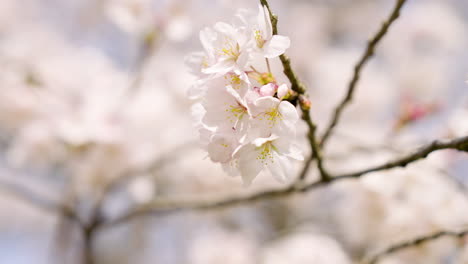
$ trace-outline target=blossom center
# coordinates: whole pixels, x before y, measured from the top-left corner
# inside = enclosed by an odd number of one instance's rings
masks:
[[[255,30],[254,32],[256,43],[258,48],[263,48],[264,45],[266,41],[263,39],[262,35],[262,31],[258,30]]]
[[[273,145],[271,141],[269,141],[258,147],[256,147],[257,155],[256,159],[262,163],[263,165],[267,165],[270,163],[274,163],[273,154],[274,151],[278,151],[276,147]]]
[[[227,120],[233,123],[236,123],[243,118],[247,111],[246,107],[238,103],[234,105],[228,105],[228,107],[224,111],[228,113]]]
[[[283,119],[283,118],[277,107],[274,107],[268,110],[263,114],[270,128],[271,128],[276,125],[279,121]]]
[[[220,51],[220,55],[223,56],[227,57],[229,59],[236,61],[240,55],[240,45],[236,42],[228,38],[229,39],[226,39],[224,44]]]
[[[223,77],[227,80],[228,80],[228,84],[232,86],[231,87],[237,90],[239,90],[241,87],[241,83],[242,81],[238,75],[234,74],[230,74]]]

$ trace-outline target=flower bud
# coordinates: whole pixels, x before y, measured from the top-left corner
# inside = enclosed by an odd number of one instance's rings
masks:
[[[289,89],[286,84],[283,84],[278,87],[277,95],[280,100],[286,97],[289,93]]]
[[[259,93],[262,96],[272,96],[276,93],[277,87],[277,85],[273,83],[270,83],[265,85],[261,87],[260,86]]]
[[[310,110],[311,106],[311,102],[310,101],[306,96],[302,95],[300,95],[298,99],[299,99],[299,102],[302,110],[306,111]]]

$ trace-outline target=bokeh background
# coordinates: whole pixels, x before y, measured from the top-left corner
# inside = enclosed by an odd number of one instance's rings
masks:
[[[197,37],[200,29],[220,21],[232,21],[238,8],[257,9],[257,1],[197,0],[1,0],[0,6],[0,264],[83,263],[83,238],[76,223],[36,204],[64,204],[75,210],[84,223],[92,220],[96,204],[100,204],[99,217],[106,220],[116,219],[129,210],[152,201],[179,199],[206,199],[285,186],[261,174],[249,188],[243,188],[240,178],[230,178],[199,148],[186,92],[194,79],[184,65],[184,55],[202,48]],[[356,263],[391,243],[444,229],[455,230],[468,227],[468,156],[454,151],[440,151],[406,168],[376,173],[359,179],[340,182],[327,187],[291,197],[201,212],[188,210],[167,214],[151,215],[100,228],[93,238],[93,261],[98,264],[152,263],[163,264],[255,264],[305,263],[336,264]],[[438,138],[451,138],[468,134],[468,2],[460,0],[409,0],[400,17],[379,46],[376,55],[364,70],[352,104],[346,111],[324,154],[330,172],[345,172],[378,164]],[[355,64],[363,52],[366,41],[391,11],[394,0],[271,0],[270,5],[279,16],[279,32],[292,38],[288,53],[300,77],[309,88],[313,115],[321,131],[328,122],[334,106],[341,100]],[[468,245],[466,239],[443,238],[387,257],[380,262],[387,264],[420,263],[468,263]],[[305,140],[306,126],[300,123],[298,141],[306,155],[309,151]],[[292,181],[302,165],[298,162],[290,177]],[[274,71],[281,77],[281,65],[275,60]],[[310,170],[309,181],[317,177],[316,171]]]

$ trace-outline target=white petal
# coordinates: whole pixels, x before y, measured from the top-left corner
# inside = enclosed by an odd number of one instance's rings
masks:
[[[245,71],[250,64],[251,59],[250,54],[250,53],[244,50],[243,49],[240,54],[236,61],[237,67],[238,65],[238,70],[241,72],[245,72]]]
[[[278,136],[274,135],[269,136],[271,137],[263,138],[258,138],[252,141],[252,142],[256,147],[260,147],[261,146],[267,142],[276,140],[277,138],[278,140]]]
[[[204,58],[205,54],[202,52],[195,52],[191,53],[184,58],[185,65],[189,68],[190,73],[191,73],[197,76],[200,75]]]
[[[224,74],[232,70],[235,65],[235,62],[232,60],[223,58],[223,59],[218,60],[218,62],[211,66],[207,68],[202,69],[202,72],[208,74],[218,73],[219,74]]]
[[[268,10],[266,7],[259,4],[259,11],[257,19],[257,24],[258,22],[259,29],[262,33],[262,37],[266,40],[270,39],[272,35],[272,26]]]
[[[277,57],[282,54],[289,48],[290,44],[290,40],[288,37],[277,35],[275,35],[265,44],[264,49],[264,56],[267,58],[273,58]]]
[[[254,106],[255,101],[259,98],[259,94],[253,90],[252,89],[248,89],[244,97],[245,102],[249,105],[253,105]]]
[[[248,26],[251,22],[250,20],[253,15],[254,17],[253,11],[249,9],[244,9],[242,8],[238,10],[235,15],[241,22],[243,26]]]
[[[222,168],[228,175],[232,177],[236,177],[239,176],[239,171],[236,165],[236,160],[231,160],[230,162],[222,163]]]
[[[202,126],[199,130],[200,140],[202,144],[207,146],[210,142],[213,135],[213,130],[209,129],[208,127]]]
[[[288,121],[294,124],[298,121],[299,118],[297,109],[291,103],[287,101],[281,101],[280,105],[279,103],[278,109],[282,116],[284,121]]]
[[[204,29],[200,31],[200,33],[199,37],[203,47],[208,54],[212,54],[214,52],[213,43],[216,39],[217,38],[216,33],[212,29],[208,28],[204,28]]]
[[[192,105],[191,110],[191,115],[193,119],[195,126],[195,127],[199,128],[202,127],[202,124],[201,124],[203,116],[204,116],[206,112],[203,106],[200,103],[196,103]]]
[[[229,85],[225,87],[226,90],[228,94],[229,94],[233,97],[234,97],[237,102],[238,102],[242,105],[246,107],[246,106],[243,101],[243,100],[240,96],[238,92],[233,88],[231,88],[233,87]]]
[[[273,160],[267,165],[267,167],[273,176],[274,177],[279,181],[283,183],[287,181],[288,177],[291,173],[291,165],[289,160],[284,156],[282,156],[275,152],[272,153],[273,156]]]
[[[250,144],[248,144],[239,149],[240,150],[235,153],[239,160],[238,164],[240,173],[242,177],[244,185],[249,186],[255,177],[260,173],[263,168],[263,164],[257,159],[257,153],[254,146]]]
[[[276,108],[280,102],[279,99],[276,98],[271,96],[264,96],[266,97],[261,97],[254,101],[254,106],[252,110],[252,114],[255,115],[262,113],[273,108]]]
[[[290,152],[286,155],[289,157],[296,160],[300,161],[304,160],[304,158],[300,149],[295,146],[291,146]]]
[[[211,159],[214,162],[220,162],[224,163],[230,161],[232,158],[232,156],[234,149],[238,146],[234,145],[235,141],[226,137],[221,136],[217,135],[214,135],[209,144],[207,149]]]
[[[204,85],[206,81],[202,80],[197,80],[187,91],[187,95],[189,98],[190,99],[197,99],[203,96],[205,93],[207,89],[208,88]]]
[[[232,25],[222,22],[218,22],[214,25],[214,29],[219,32],[228,36],[234,39],[237,39],[235,38],[236,34],[236,30]]]

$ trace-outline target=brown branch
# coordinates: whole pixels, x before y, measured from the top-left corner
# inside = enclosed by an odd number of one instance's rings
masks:
[[[174,159],[182,152],[187,151],[196,146],[195,142],[189,141],[176,146],[168,151],[162,155],[158,156],[152,161],[147,165],[141,168],[133,169],[126,171],[119,176],[104,187],[103,194],[101,200],[108,196],[111,193],[120,188],[132,180],[139,176],[146,174],[153,173],[165,165],[165,164]],[[99,202],[102,203],[102,201]]]
[[[294,194],[306,192],[344,179],[358,178],[369,173],[379,171],[386,170],[398,167],[403,167],[418,160],[422,159],[434,151],[446,149],[451,149],[468,152],[468,136],[449,140],[437,140],[423,147],[416,151],[396,160],[385,163],[381,165],[362,170],[357,172],[331,177],[327,180],[320,179],[314,182],[300,186],[293,184],[283,189],[267,190],[256,193],[243,196],[239,195],[231,197],[218,199],[191,199],[175,201],[159,201],[146,204],[118,218],[102,223],[103,226],[112,226],[126,222],[136,217],[154,215],[158,215],[186,210],[208,210],[251,203],[263,200],[289,196]]]
[[[126,91],[124,98],[127,96],[131,98],[136,95],[139,91],[144,80],[147,67],[156,53],[159,45],[161,41],[160,28],[155,27],[144,35],[143,39],[137,60],[134,74],[133,79],[130,84]]]
[[[157,201],[146,204],[120,217],[102,224],[105,226],[114,226],[131,220],[137,217],[155,215],[162,215],[170,213],[173,213],[184,210],[209,210],[239,205],[256,202],[262,200],[286,196],[295,192],[297,190],[292,186],[286,188],[275,190],[268,190],[248,195],[234,195],[226,198],[216,199],[207,198],[205,199],[189,199],[169,201]]]
[[[80,219],[73,209],[65,205],[58,202],[47,199],[38,194],[31,190],[23,186],[16,184],[4,182],[1,182],[0,189],[21,200],[37,208],[45,211],[51,213],[56,214],[76,222],[77,222],[81,227],[82,223]]]
[[[308,171],[311,162],[315,159],[317,160],[317,166],[319,170],[321,179],[328,182],[329,176],[324,167],[320,147],[316,135],[316,126],[311,117],[310,110],[310,101],[304,96],[307,90],[304,84],[301,82],[292,68],[290,59],[286,55],[282,54],[280,58],[283,68],[283,72],[290,82],[292,90],[298,94],[296,101],[300,105],[302,112],[302,118],[306,123],[309,130],[307,136],[311,150],[311,154],[306,160],[303,168],[297,180],[303,180]],[[267,7],[272,25],[273,35],[277,35],[278,33],[277,25],[278,21],[278,17],[272,13],[267,0],[260,0],[260,2],[263,6]]]
[[[420,148],[420,149],[408,155],[390,162],[363,170],[352,173],[344,174],[338,177],[346,178],[350,178],[359,177],[365,174],[377,171],[385,170],[397,167],[404,167],[409,164],[413,162],[426,157],[434,151],[444,149],[453,149],[461,151],[468,151],[468,136],[464,136],[456,139],[450,140],[438,140],[434,141],[430,144]]]
[[[320,145],[323,147],[331,135],[339,120],[345,107],[352,101],[353,94],[360,77],[361,72],[363,68],[369,60],[374,54],[376,46],[385,35],[390,27],[393,23],[399,17],[400,11],[406,0],[397,0],[395,6],[387,20],[383,22],[380,29],[376,33],[368,42],[367,46],[364,53],[358,62],[355,66],[353,76],[348,86],[346,95],[337,107],[335,108],[333,116],[322,137]]]
[[[376,264],[380,259],[396,252],[420,245],[424,243],[432,241],[442,237],[447,237],[462,238],[468,234],[468,230],[457,231],[441,231],[431,234],[419,237],[406,241],[401,242],[397,244],[391,246],[379,253],[372,257],[364,263],[372,264]]]
[[[82,228],[82,238],[83,244],[82,242],[83,247],[82,262],[84,264],[93,264],[95,263],[93,250],[94,252],[94,236],[96,229],[98,226],[93,224]]]
[[[305,121],[309,128],[309,130],[307,135],[311,150],[311,152],[300,174],[298,179],[301,180],[305,179],[306,176],[311,163],[313,159],[317,159],[317,166],[319,170],[321,178],[320,179],[324,181],[330,181],[330,176],[324,167],[323,162],[321,151],[320,147],[315,135],[316,130],[316,126],[312,119],[310,115],[310,111],[306,110],[303,110],[303,114],[302,119]]]

